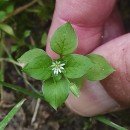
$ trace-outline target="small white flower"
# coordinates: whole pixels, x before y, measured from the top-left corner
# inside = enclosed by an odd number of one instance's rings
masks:
[[[65,69],[64,68],[63,66],[66,64],[59,62],[61,61],[56,61],[51,63],[53,64],[51,66],[54,73],[55,74],[59,75],[57,74],[59,73],[63,72],[61,71]]]

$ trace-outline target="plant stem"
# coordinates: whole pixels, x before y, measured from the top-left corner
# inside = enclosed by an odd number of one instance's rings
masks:
[[[36,90],[27,79],[26,74],[25,76],[24,72],[22,77],[26,86],[29,86],[34,92],[38,93],[40,92]]]
[[[0,62],[4,61],[9,62],[21,67],[21,65],[17,62],[16,61],[9,58],[0,58]]]
[[[5,43],[2,44],[3,48],[7,54],[9,58],[13,61],[14,61],[10,53],[4,44]],[[22,76],[21,72],[19,70],[15,64],[14,65],[13,63],[14,67],[19,75]],[[18,65],[15,61],[14,63],[16,63]],[[8,62],[9,62],[9,61],[8,60]]]

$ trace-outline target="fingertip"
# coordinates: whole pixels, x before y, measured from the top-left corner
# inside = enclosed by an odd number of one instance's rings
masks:
[[[83,55],[89,53],[101,44],[102,38],[103,26],[104,22],[108,16],[109,16],[113,9],[115,2],[115,0],[107,0],[104,4],[104,1],[102,0],[97,1],[97,0],[92,1],[88,0],[77,0],[75,3],[75,0],[57,0],[56,2],[56,6],[54,14],[52,23],[48,36],[47,47],[47,51],[49,55],[53,57],[57,57],[55,53],[52,52],[49,44],[50,43],[50,39],[55,30],[61,25],[68,21],[71,22],[71,23],[75,30],[78,37],[78,47],[76,51],[76,53],[83,54]]]
[[[71,94],[70,95],[66,102],[67,106],[74,112],[82,116],[93,117],[91,116],[99,115],[114,111],[119,110],[121,109],[119,104],[108,95],[102,86],[98,81],[94,82],[86,81],[87,82],[85,86],[81,89],[80,97],[78,98]]]

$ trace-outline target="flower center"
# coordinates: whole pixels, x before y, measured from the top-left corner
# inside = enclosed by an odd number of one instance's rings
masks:
[[[59,75],[57,74],[62,72],[63,69],[64,71],[64,67],[62,67],[66,64],[59,62],[61,61],[56,61],[52,62],[52,65],[51,66],[53,71],[55,75]]]

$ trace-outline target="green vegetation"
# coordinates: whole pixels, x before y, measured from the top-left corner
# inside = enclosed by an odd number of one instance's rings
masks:
[[[79,71],[84,69],[81,63],[81,69],[77,69],[77,66],[72,66],[76,69],[70,71],[78,73],[70,73],[69,65],[74,64],[70,61],[80,56],[70,54],[75,50],[77,46],[77,39],[72,29],[69,33],[66,34],[66,42],[72,43],[71,46],[63,46],[66,44],[62,44],[58,45],[54,43],[63,43],[62,33],[66,33],[62,29],[58,31],[54,34],[52,38],[51,43],[52,50],[61,55],[61,65],[63,60],[66,63],[69,59],[67,66],[63,66],[67,72],[63,74],[65,75],[53,76],[56,81],[58,85],[55,85],[53,79],[49,77],[52,76],[52,70],[48,73],[47,77],[34,74],[30,74],[29,68],[32,64],[37,65],[33,62],[38,62],[42,61],[41,55],[45,56],[49,64],[44,66],[53,65],[52,63],[52,59],[50,60],[44,51],[46,46],[47,33],[50,26],[51,21],[54,8],[55,1],[53,0],[50,1],[46,0],[23,0],[25,1],[17,0],[0,0],[0,101],[0,109],[4,113],[2,107],[5,95],[4,91],[11,91],[15,98],[15,103],[19,102],[9,113],[1,119],[0,126],[1,130],[5,128],[7,124],[12,119],[14,115],[20,108],[22,104],[24,110],[30,104],[28,103],[23,104],[24,101],[25,98],[32,97],[37,99],[41,99],[44,106],[47,105],[44,101],[44,99],[50,103],[55,109],[63,103],[66,99],[68,95],[68,91],[72,91],[75,96],[80,96],[79,89],[77,82],[74,78],[78,78],[82,81],[81,77],[86,78],[90,80],[100,80],[104,78],[113,71],[113,70],[105,60],[103,57],[92,54],[78,58],[79,60],[83,58],[90,64],[83,64],[89,67],[93,61],[94,63],[93,67],[89,70],[87,74],[83,73],[85,71]],[[87,118],[71,116],[66,117],[67,113],[64,109],[60,108],[60,110],[56,112],[49,108],[49,111],[47,108],[46,114],[48,110],[51,116],[50,119],[54,119],[54,121],[58,121],[62,130],[62,128],[66,128],[68,126],[73,129],[74,125],[76,129],[78,123],[80,127],[79,129],[87,130],[91,130],[99,126],[103,126],[103,130],[111,130],[114,128],[120,130],[125,130],[125,127],[129,127],[129,118],[128,116],[129,110],[121,112],[109,114],[101,117]],[[127,26],[129,26],[128,21],[130,19],[128,11],[130,11],[127,7],[127,2],[120,0],[120,8],[122,12],[124,20],[127,19],[125,23],[128,32]],[[45,80],[42,86],[41,82],[33,80],[24,74],[21,70],[21,62],[25,63],[23,65],[24,66],[23,71],[30,75],[36,79]],[[22,55],[27,53],[24,52],[29,52],[29,50],[36,51],[32,58],[31,55],[20,59],[18,64],[17,59]],[[98,75],[101,70],[107,68],[106,66],[110,67],[105,73],[101,73]],[[50,95],[56,95],[58,90],[59,94],[55,101]],[[61,119],[55,119],[54,113],[59,113]],[[67,83],[69,87],[65,89],[59,87],[62,83],[65,87]],[[28,119],[27,121],[28,124],[24,124],[24,128],[30,125]],[[51,120],[43,118],[39,120],[45,120],[45,122],[51,121]],[[28,116],[33,115],[27,113],[26,111],[26,116],[29,120]],[[101,66],[98,61],[105,62]],[[54,85],[56,91],[51,90]],[[71,35],[72,41],[67,37]],[[68,24],[67,28],[70,28],[71,24]],[[96,66],[101,69],[95,70]],[[58,99],[64,95],[64,97],[59,100]],[[124,127],[121,127],[116,124],[118,124]],[[31,61],[31,65],[26,65],[30,63]],[[33,48],[38,48],[38,52],[36,49]],[[39,57],[37,60],[34,58]],[[94,76],[91,75],[95,72]],[[68,78],[66,80],[64,76]],[[98,122],[106,124],[104,125]],[[74,77],[76,75],[79,77]],[[55,63],[57,61],[53,61]],[[82,122],[81,124],[80,119]],[[45,77],[45,79],[42,78]]]

